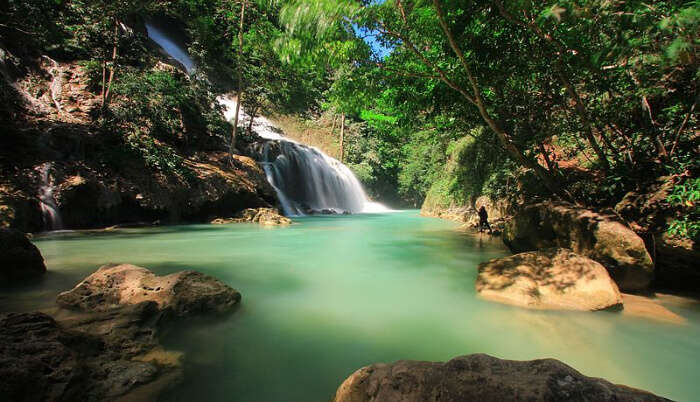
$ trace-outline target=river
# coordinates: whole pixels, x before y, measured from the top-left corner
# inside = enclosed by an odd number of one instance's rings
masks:
[[[1,311],[24,311],[40,309],[54,314],[53,300],[59,291],[67,290],[102,264],[112,262],[126,262],[147,267],[160,275],[190,268],[215,276],[243,293],[243,302],[235,314],[214,320],[195,320],[169,329],[161,340],[165,347],[185,352],[185,381],[162,398],[169,401],[328,401],[342,380],[362,365],[403,359],[444,360],[463,354],[484,353],[510,359],[558,358],[585,374],[648,390],[676,400],[697,400],[700,393],[698,377],[700,342],[700,309],[697,303],[666,306],[689,320],[685,325],[663,323],[613,312],[554,312],[532,311],[479,300],[474,291],[477,263],[508,254],[498,239],[458,232],[454,223],[418,216],[417,210],[396,213],[301,217],[290,227],[267,228],[252,224],[171,226],[96,232],[68,232],[37,236],[34,240],[46,259],[49,272],[40,284],[3,292]]]

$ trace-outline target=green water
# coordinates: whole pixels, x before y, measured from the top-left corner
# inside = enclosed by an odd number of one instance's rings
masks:
[[[163,398],[176,401],[327,401],[344,378],[365,364],[403,359],[445,360],[458,355],[480,352],[511,359],[557,358],[586,374],[637,387],[679,400],[699,400],[700,310],[697,304],[668,306],[689,320],[687,325],[666,324],[609,312],[577,313],[531,311],[487,302],[476,298],[474,287],[477,263],[507,254],[499,240],[458,233],[453,223],[420,217],[414,211],[391,214],[301,218],[289,228],[265,228],[255,225],[197,225],[123,230],[106,233],[67,233],[35,238],[50,271],[40,285],[0,293],[1,310],[49,310],[57,293],[72,286],[103,263],[126,262],[144,266],[161,275],[188,268],[211,274],[241,291],[244,297],[240,309],[227,318],[216,320],[195,320],[170,329],[162,339],[166,347],[185,352],[185,382]]]

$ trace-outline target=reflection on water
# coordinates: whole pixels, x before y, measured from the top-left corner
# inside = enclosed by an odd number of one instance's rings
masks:
[[[681,400],[693,400],[700,392],[696,377],[700,347],[700,314],[696,304],[667,306],[689,320],[686,326],[663,324],[609,312],[588,313],[531,311],[487,302],[476,298],[474,284],[477,263],[506,254],[498,239],[455,232],[453,223],[418,217],[415,211],[395,214],[300,218],[289,228],[266,228],[247,224],[218,226],[212,225],[127,229],[98,233],[73,232],[34,239],[47,260],[49,273],[41,283],[21,289],[3,290],[0,310],[50,309],[57,292],[66,290],[103,263],[124,262],[145,266],[160,274],[192,268],[215,276],[241,291],[244,299],[240,309],[228,318],[216,320],[194,320],[170,329],[163,342],[170,348],[185,351],[186,376],[184,384],[165,396],[164,400],[327,401],[341,381],[354,370],[369,363],[402,359],[445,360],[458,355],[481,352],[509,359],[558,358],[587,375],[598,376]]]

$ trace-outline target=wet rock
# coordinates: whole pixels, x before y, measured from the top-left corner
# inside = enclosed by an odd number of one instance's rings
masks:
[[[654,268],[651,258],[641,238],[614,215],[595,212],[564,203],[553,203],[545,202],[522,207],[506,225],[503,234],[504,243],[515,252],[529,251],[554,247],[568,248],[579,254],[586,256],[601,263],[606,268],[621,290],[634,292],[646,289],[653,278]]]
[[[269,208],[250,208],[242,211],[235,218],[218,218],[210,222],[214,224],[245,223],[257,223],[268,226],[273,226],[288,225],[292,223],[291,219],[287,218],[280,214],[277,209]]]
[[[597,262],[586,257],[578,255],[567,249],[548,249],[539,251],[527,252],[492,260],[479,265],[476,288],[479,295],[489,300],[523,307],[540,309],[582,310],[591,311],[622,307],[622,298],[617,286],[603,266]]]
[[[63,307],[94,312],[109,311],[124,305],[134,305],[146,302],[156,303],[158,311],[164,312],[166,316],[184,317],[197,313],[219,313],[232,310],[241,300],[240,293],[213,277],[195,271],[184,271],[165,276],[157,276],[145,268],[127,264],[121,265],[105,265],[89,276],[71,290],[60,294],[57,298],[57,303]]]
[[[0,313],[0,400],[50,400],[112,401],[123,400],[156,400],[163,391],[182,380],[181,353],[162,349],[158,341],[158,331],[171,319],[190,317],[202,313],[213,313],[229,311],[241,300],[239,293],[216,279],[197,272],[186,271],[160,277],[143,268],[130,265],[103,266],[71,290],[58,296],[57,304],[73,309],[69,312],[63,311],[59,322],[42,313]]]
[[[40,313],[0,313],[0,399],[10,401],[58,401],[71,400],[92,401],[115,400],[135,390],[141,390],[154,399],[158,393],[148,393],[147,385],[159,379],[173,380],[181,376],[181,368],[163,366],[134,359],[139,355],[135,349],[122,348],[123,344],[113,342],[114,338],[106,338],[97,333],[77,329],[71,321],[58,323],[50,316]],[[118,323],[112,322],[110,332],[119,333],[125,329],[123,321]]]
[[[70,400],[80,393],[74,386],[83,387],[86,380],[85,369],[79,363],[80,353],[69,345],[89,344],[83,337],[69,334],[61,330],[52,318],[42,313],[7,313],[0,315],[0,399],[9,401],[50,400]]]
[[[37,247],[28,240],[24,233],[11,229],[0,229],[0,278],[4,281],[11,281],[24,280],[41,276],[46,272],[46,269],[43,258]]]
[[[585,376],[562,362],[552,359],[525,361],[503,360],[483,354],[476,354],[454,358],[446,363],[413,361],[400,361],[390,364],[376,364],[359,369],[344,381],[338,389],[334,398],[335,402],[371,402],[393,401],[412,402],[435,401],[447,402],[468,401],[607,401],[666,401],[667,399],[639,390],[622,385],[615,385],[603,379]]]

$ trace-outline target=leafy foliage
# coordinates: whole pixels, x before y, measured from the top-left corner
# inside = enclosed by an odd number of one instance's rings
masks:
[[[700,178],[690,178],[675,185],[672,192],[668,198],[669,203],[677,207],[683,211],[682,217],[673,221],[670,225],[668,230],[670,234],[693,239],[697,239],[700,235]]]

